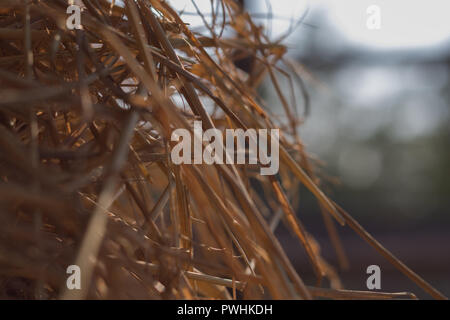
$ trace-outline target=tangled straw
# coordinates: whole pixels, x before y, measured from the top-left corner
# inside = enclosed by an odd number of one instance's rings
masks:
[[[194,32],[167,2],[159,0],[126,0],[123,7],[106,0],[83,1],[82,30],[68,30],[66,26],[68,2],[62,0],[0,1],[0,283],[0,295],[7,298],[68,299],[126,298],[157,299],[227,299],[239,297],[248,299],[373,298],[415,298],[409,293],[378,293],[343,290],[334,269],[322,258],[314,237],[305,230],[290,201],[303,185],[315,196],[322,210],[324,221],[342,266],[348,264],[333,221],[348,225],[406,275],[436,299],[445,297],[402,263],[376,241],[348,214],[323,193],[296,130],[301,120],[295,101],[286,97],[278,78],[285,77],[292,89],[295,81],[301,86],[306,108],[308,101],[299,64],[285,57],[286,49],[278,41],[272,43],[234,0],[213,1],[211,22],[198,12],[205,23],[205,33]],[[177,127],[192,130],[194,120],[202,121],[204,128],[280,129],[280,173],[276,176],[260,176],[258,165],[174,165],[170,159],[171,134]],[[318,280],[316,287],[306,285],[291,263],[274,234],[280,220],[299,238]],[[288,121],[275,120],[256,91],[265,78],[270,78]],[[82,272],[81,290],[68,290],[66,286],[66,267],[77,264]],[[330,280],[331,288],[318,287],[324,277]]]

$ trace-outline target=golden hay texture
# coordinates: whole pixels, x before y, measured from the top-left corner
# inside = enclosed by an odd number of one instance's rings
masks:
[[[271,43],[247,13],[233,0],[214,1],[214,14],[202,35],[191,30],[167,2],[158,0],[126,0],[123,7],[106,0],[82,1],[82,30],[68,30],[66,26],[68,0],[2,0],[0,7],[0,297],[34,299],[244,299],[377,298],[414,298],[414,294],[361,292],[341,289],[336,271],[324,261],[314,237],[305,230],[291,203],[302,186],[314,195],[322,210],[324,222],[341,263],[345,267],[346,259],[335,228],[335,221],[351,228],[419,286],[435,298],[446,298],[393,256],[374,239],[347,213],[323,193],[296,130],[302,120],[293,101],[285,96],[277,78],[283,77],[302,86],[302,67],[284,56],[286,50],[279,42]],[[177,128],[192,129],[193,120],[201,120],[204,128],[280,129],[280,173],[276,176],[261,176],[256,165],[173,165],[170,156],[172,131]],[[289,260],[273,232],[280,220],[297,236],[317,277],[316,286],[306,285]],[[273,117],[256,90],[265,78],[270,80],[284,109],[287,123]],[[81,267],[81,290],[68,290],[66,268],[73,263]],[[321,278],[328,278],[331,288],[321,288]]]

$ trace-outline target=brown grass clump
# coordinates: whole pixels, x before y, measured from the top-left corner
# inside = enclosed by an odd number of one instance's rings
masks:
[[[125,8],[105,0],[83,1],[82,30],[67,30],[66,25],[68,2],[63,0],[2,0],[0,6],[0,295],[4,298],[73,299],[95,298],[188,299],[202,298],[219,299],[242,298],[308,299],[318,297],[337,298],[380,298],[415,297],[406,293],[391,294],[342,290],[335,271],[321,256],[313,236],[306,231],[290,203],[302,184],[316,197],[333,244],[343,265],[347,263],[333,221],[348,225],[399,269],[435,298],[446,298],[399,261],[376,241],[347,213],[332,201],[318,188],[319,180],[315,177],[296,131],[300,119],[295,105],[284,95],[277,80],[278,76],[290,77],[286,69],[296,72],[301,69],[283,56],[287,50],[279,43],[271,43],[250,17],[233,0],[213,1],[219,9],[203,35],[193,32],[166,2],[159,0],[125,0]],[[173,165],[170,158],[171,132],[178,127],[192,130],[193,120],[201,120],[205,128],[281,128],[280,149],[280,172],[278,176],[261,176],[256,165]],[[318,281],[315,287],[307,286],[289,261],[273,232],[281,219],[295,234],[307,254]],[[275,120],[264,107],[256,89],[265,77],[270,78],[286,114],[287,124]],[[82,273],[81,290],[66,290],[66,268],[73,264],[80,266]],[[238,69],[236,61],[251,61],[250,68]],[[320,288],[323,277],[330,279],[331,288]]]

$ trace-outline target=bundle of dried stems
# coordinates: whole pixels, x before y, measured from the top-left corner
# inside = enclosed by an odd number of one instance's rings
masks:
[[[286,49],[279,42],[271,42],[245,11],[233,0],[212,1],[213,16],[207,19],[199,12],[205,23],[205,33],[195,32],[167,2],[159,0],[127,0],[122,4],[104,0],[82,1],[82,29],[70,30],[66,27],[68,0],[2,0],[0,5],[0,295],[4,298],[72,299],[97,298],[188,299],[273,298],[277,299],[344,298],[410,298],[415,296],[407,293],[377,293],[342,290],[334,269],[321,257],[313,236],[305,230],[291,203],[302,185],[313,194],[321,207],[325,224],[343,267],[347,263],[334,224],[348,225],[402,272],[435,298],[446,298],[397,259],[374,239],[348,214],[323,193],[296,131],[301,119],[294,102],[285,93],[277,79],[285,76],[292,90],[295,81],[301,86],[305,105],[309,102],[301,79],[303,67],[285,57]],[[201,120],[205,129],[250,128],[280,128],[280,173],[276,176],[261,176],[256,165],[173,165],[170,156],[172,131],[177,128],[192,130],[193,120]],[[289,260],[273,232],[280,220],[293,232],[308,256],[318,281],[315,287],[306,285]],[[271,80],[288,120],[284,123],[272,117],[256,90],[266,77]],[[81,267],[81,290],[68,290],[66,286],[66,267],[75,264]],[[330,279],[331,288],[320,288],[323,277]]]

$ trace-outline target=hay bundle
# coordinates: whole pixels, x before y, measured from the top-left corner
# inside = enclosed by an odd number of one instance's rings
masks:
[[[99,298],[187,299],[202,298],[311,298],[320,296],[332,298],[388,298],[409,296],[401,294],[370,293],[342,290],[334,269],[325,262],[313,237],[306,231],[290,203],[302,184],[315,196],[323,212],[324,221],[343,265],[346,261],[333,221],[350,226],[416,283],[438,299],[443,296],[400,262],[377,242],[355,221],[321,191],[296,130],[301,119],[293,102],[285,96],[277,79],[280,75],[291,79],[285,68],[290,68],[301,82],[298,65],[284,57],[286,50],[279,42],[271,43],[247,13],[233,0],[214,1],[215,12],[209,23],[205,18],[206,34],[194,33],[169,4],[159,0],[126,0],[123,7],[107,0],[82,1],[81,29],[68,30],[67,0],[32,1],[8,0],[0,3],[0,280],[0,296],[10,298],[66,299]],[[195,120],[201,121],[204,129],[280,129],[280,173],[276,176],[261,176],[258,165],[213,164],[175,165],[171,160],[171,134],[177,127],[191,130]],[[284,252],[273,232],[281,219],[297,236],[318,279],[329,278],[332,289],[306,286]],[[266,76],[272,81],[288,121],[274,120],[256,92],[259,85]],[[66,268],[75,264],[81,269],[81,290],[68,290]]]

